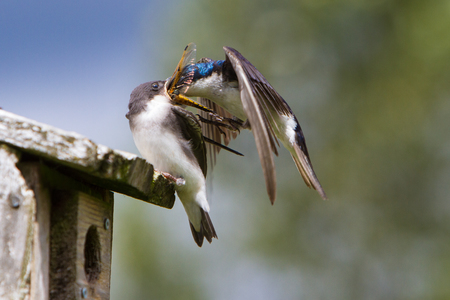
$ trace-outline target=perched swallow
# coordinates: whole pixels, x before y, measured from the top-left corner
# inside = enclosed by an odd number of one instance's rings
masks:
[[[230,47],[223,47],[226,55],[226,60],[214,60],[207,58],[201,59],[198,63],[186,65],[177,76],[177,85],[184,88],[180,92],[187,97],[200,97],[200,104],[208,105],[205,99],[212,101],[216,105],[213,111],[219,106],[234,116],[244,121],[244,128],[250,128],[253,133],[262,166],[269,197],[273,205],[276,198],[276,180],[274,159],[272,153],[278,155],[277,149],[278,139],[290,153],[307,186],[316,189],[323,199],[328,199],[313,169],[306,145],[304,135],[296,117],[289,106],[264,77],[253,65],[236,50]],[[191,43],[189,46],[191,55],[196,45]]]
[[[177,105],[174,105],[167,91],[166,81],[154,81],[142,84],[135,88],[131,94],[127,114],[134,141],[141,155],[157,169],[176,182],[176,191],[188,216],[193,237],[198,246],[201,247],[205,237],[210,244],[213,238],[218,238],[208,213],[210,209],[207,201],[205,180],[207,171],[206,149],[200,125],[194,114]]]

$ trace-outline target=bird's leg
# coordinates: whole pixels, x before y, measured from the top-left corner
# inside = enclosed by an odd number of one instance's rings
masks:
[[[240,128],[242,127],[243,123],[241,120],[233,118],[220,117],[220,119],[215,118],[214,120],[208,119],[205,118],[197,114],[198,117],[200,121],[207,124],[211,124],[217,127],[219,131],[223,134],[224,134],[220,127],[224,127],[229,130],[232,131],[236,131],[240,132]]]
[[[223,126],[232,131],[240,131],[240,128],[249,128],[249,124],[248,121],[245,122],[235,117],[229,118],[221,116],[214,111],[186,97],[182,95],[181,96],[177,90],[171,96],[172,100],[178,104],[190,106],[199,109],[208,113],[212,120],[206,119],[198,115],[200,120],[205,123],[213,124],[219,128],[219,126]],[[226,125],[225,121],[228,123]]]
[[[163,172],[159,171],[164,177],[170,181],[174,182],[177,186],[184,186],[185,184],[185,180],[182,178],[178,178],[166,172]]]
[[[238,120],[242,123],[240,123],[242,128],[245,129],[251,130],[251,125],[248,119],[245,122],[239,119]]]
[[[246,129],[248,129],[249,125],[248,119],[246,122],[245,120],[245,122],[238,118],[234,116],[231,118],[226,118],[228,122],[229,122],[231,126],[236,127],[239,132],[241,128]],[[248,127],[247,125],[248,123]]]

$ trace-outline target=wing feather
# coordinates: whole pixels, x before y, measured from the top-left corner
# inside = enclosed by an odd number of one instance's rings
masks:
[[[261,153],[260,147],[270,147],[277,156],[277,149],[274,142],[279,146],[278,141],[274,132],[274,126],[277,132],[283,132],[280,129],[276,120],[283,116],[294,117],[297,123],[295,116],[289,106],[264,77],[251,63],[236,50],[230,47],[224,47],[227,58],[231,62],[239,81],[241,93],[241,99],[246,113],[249,118],[252,129],[255,130],[253,122],[250,116],[257,121],[264,130],[258,128],[254,132],[256,141],[258,135],[261,140],[257,146],[261,161],[264,170],[270,166],[271,162],[263,163],[263,157],[267,157],[267,152]],[[293,144],[294,149],[291,154],[299,171],[307,185],[317,190],[323,199],[328,199],[312,167],[301,129],[300,130],[297,143]],[[267,186],[270,175],[265,173],[266,181]],[[256,108],[260,110],[251,111]],[[245,82],[241,82],[244,78]],[[272,184],[275,185],[275,180]]]
[[[205,142],[204,141],[201,130],[201,126],[193,113],[179,106],[172,106],[172,110],[177,118],[178,122],[180,123],[182,136],[191,143],[193,153],[205,177],[207,173],[207,162]]]
[[[292,153],[291,155],[296,165],[298,170],[302,176],[303,179],[308,187],[313,188],[317,191],[324,200],[328,199],[326,194],[319,181],[313,169],[310,161],[308,156],[304,153],[298,144],[295,144],[294,147],[296,155],[295,157]]]
[[[222,132],[215,125],[206,123],[202,123],[202,134],[206,137],[216,142],[227,146],[231,140],[236,138],[240,134],[236,131],[232,131],[228,129],[223,127],[221,128]],[[233,118],[233,115],[217,104],[206,98],[198,98],[198,103],[211,109],[221,116],[227,118]],[[211,171],[216,162],[216,155],[220,152],[221,148],[212,144],[208,143],[206,145],[209,158],[210,165]],[[209,113],[201,110],[198,110],[199,115],[204,118],[212,121],[212,118]]]
[[[267,191],[271,202],[273,204],[276,198],[276,176],[274,160],[272,153],[272,149],[274,148],[274,137],[270,129],[270,124],[267,119],[267,116],[264,112],[254,93],[251,81],[252,71],[248,72],[246,65],[244,68],[242,61],[242,56],[235,53],[239,53],[233,49],[228,47],[224,47],[225,52],[234,69],[238,79],[242,104],[245,112],[250,122],[256,145],[262,166],[266,184]]]

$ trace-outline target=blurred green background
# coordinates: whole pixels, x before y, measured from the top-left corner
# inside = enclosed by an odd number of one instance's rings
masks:
[[[2,103],[2,108],[66,129],[75,130],[109,146],[137,153],[124,116],[130,93],[139,83],[170,77],[186,43],[197,43],[197,58],[224,59],[222,45],[236,48],[260,70],[290,105],[302,126],[315,170],[330,200],[322,201],[316,192],[306,187],[287,151],[282,149],[277,160],[278,197],[274,206],[270,206],[251,132],[243,132],[230,146],[245,154],[244,158],[222,152],[212,175],[210,215],[220,238],[198,249],[192,238],[185,213],[179,201],[171,211],[116,194],[111,299],[450,299],[450,1],[368,1],[346,0],[339,1],[285,0],[271,1],[241,0],[217,1],[197,0],[193,1],[132,1],[130,5],[116,4],[117,12],[107,13],[113,5],[103,2],[87,11],[80,5],[73,24],[89,24],[102,14],[106,21],[74,28],[75,36],[98,30],[98,39],[108,36],[108,42],[97,43],[97,35],[58,50],[68,56],[65,61],[92,56],[102,65],[86,63],[85,69],[71,74],[59,89],[48,88],[37,93],[25,93],[27,86],[10,84],[11,74],[33,84],[38,76],[26,77],[27,71],[14,73],[18,65],[2,70],[0,100],[11,99],[15,103]],[[30,101],[30,95],[46,95],[51,90],[60,101],[48,102]],[[69,71],[62,67],[54,70],[55,78]],[[81,91],[74,78],[87,80]],[[77,97],[70,101],[70,88],[78,91]],[[58,30],[50,25],[41,35]],[[80,51],[70,53],[78,44]],[[72,106],[73,118],[67,117]],[[65,8],[69,16],[74,10]]]

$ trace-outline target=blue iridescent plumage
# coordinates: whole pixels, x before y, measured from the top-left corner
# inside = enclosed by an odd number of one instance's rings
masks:
[[[193,81],[195,81],[202,78],[208,77],[214,72],[219,72],[222,68],[223,64],[226,60],[218,60],[216,61],[212,60],[208,62],[206,62],[193,64],[185,67],[186,68],[182,71],[184,75],[185,74],[193,71],[194,73],[193,77]]]

